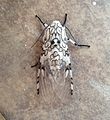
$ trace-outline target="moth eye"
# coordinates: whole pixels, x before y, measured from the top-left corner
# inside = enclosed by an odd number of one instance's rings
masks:
[[[55,43],[53,39],[51,42],[51,44],[54,44]]]
[[[60,40],[58,40],[57,43],[60,44]]]

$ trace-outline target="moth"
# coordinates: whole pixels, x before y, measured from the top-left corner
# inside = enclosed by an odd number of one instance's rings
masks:
[[[70,55],[68,45],[69,42],[76,46],[83,47],[81,46],[88,47],[89,49],[90,45],[82,45],[77,43],[70,31],[66,26],[67,16],[67,14],[65,14],[64,22],[61,25],[61,22],[57,20],[54,21],[50,24],[44,23],[39,16],[36,15],[35,17],[38,18],[42,25],[43,25],[44,29],[39,38],[42,36],[44,37],[42,39],[43,43],[43,47],[42,45],[43,53],[40,57],[39,64],[38,63],[32,66],[33,67],[37,66],[38,64],[37,81],[37,94],[41,93],[40,92],[39,87],[40,89],[40,83],[39,85],[40,79],[40,75],[42,80],[43,78],[44,80],[44,81],[48,79],[50,80],[57,81],[57,83],[59,79],[64,79],[68,78],[70,81],[70,94],[73,95],[73,79],[71,63],[70,59]],[[73,39],[73,40],[68,37],[67,34],[66,30],[68,30]],[[33,45],[34,46],[36,43]]]

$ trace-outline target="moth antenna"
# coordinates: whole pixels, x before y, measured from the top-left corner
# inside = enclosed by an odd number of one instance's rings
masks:
[[[38,15],[35,15],[35,18],[36,16],[43,25],[45,28],[45,24]]]
[[[63,27],[66,23],[67,19],[67,14],[66,12],[64,21],[62,25]]]

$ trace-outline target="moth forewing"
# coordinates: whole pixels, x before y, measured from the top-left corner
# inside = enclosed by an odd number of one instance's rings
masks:
[[[69,88],[68,79],[70,80],[70,84],[73,83],[71,78],[72,76],[71,66],[69,53],[68,48],[68,44],[67,46],[68,41],[65,30],[65,26],[62,26],[60,22],[58,21],[53,21],[52,24],[48,25],[49,26],[45,29],[43,39],[43,46],[42,46],[44,53],[40,58],[40,65],[41,63],[40,69],[39,69],[41,73],[39,77],[40,77],[39,82],[37,82],[37,91],[39,91],[38,93],[42,95],[45,99],[45,101],[53,100],[53,98],[57,100],[54,101],[62,100],[66,100],[67,96],[69,92]],[[72,94],[73,89],[72,85],[70,85],[71,93]],[[40,85],[39,83],[40,81]]]

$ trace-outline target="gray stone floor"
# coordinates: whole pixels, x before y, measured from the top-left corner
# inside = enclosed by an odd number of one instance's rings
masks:
[[[110,120],[110,0],[67,0],[15,0],[0,0],[0,112],[4,115],[7,120]],[[35,17],[36,14],[40,16],[43,20],[49,23],[56,19],[63,21],[65,12],[68,16],[67,25],[71,31],[78,42],[82,44],[90,44],[92,48],[88,49],[82,48],[77,48],[69,44],[70,51],[73,71],[74,77],[74,94],[69,102],[65,104],[59,105],[50,105],[40,102],[39,98],[36,94],[36,70],[29,67],[36,62],[41,50],[41,45],[39,42],[35,47],[31,49],[31,47],[36,40],[40,34],[42,30],[41,26],[39,22]]]

